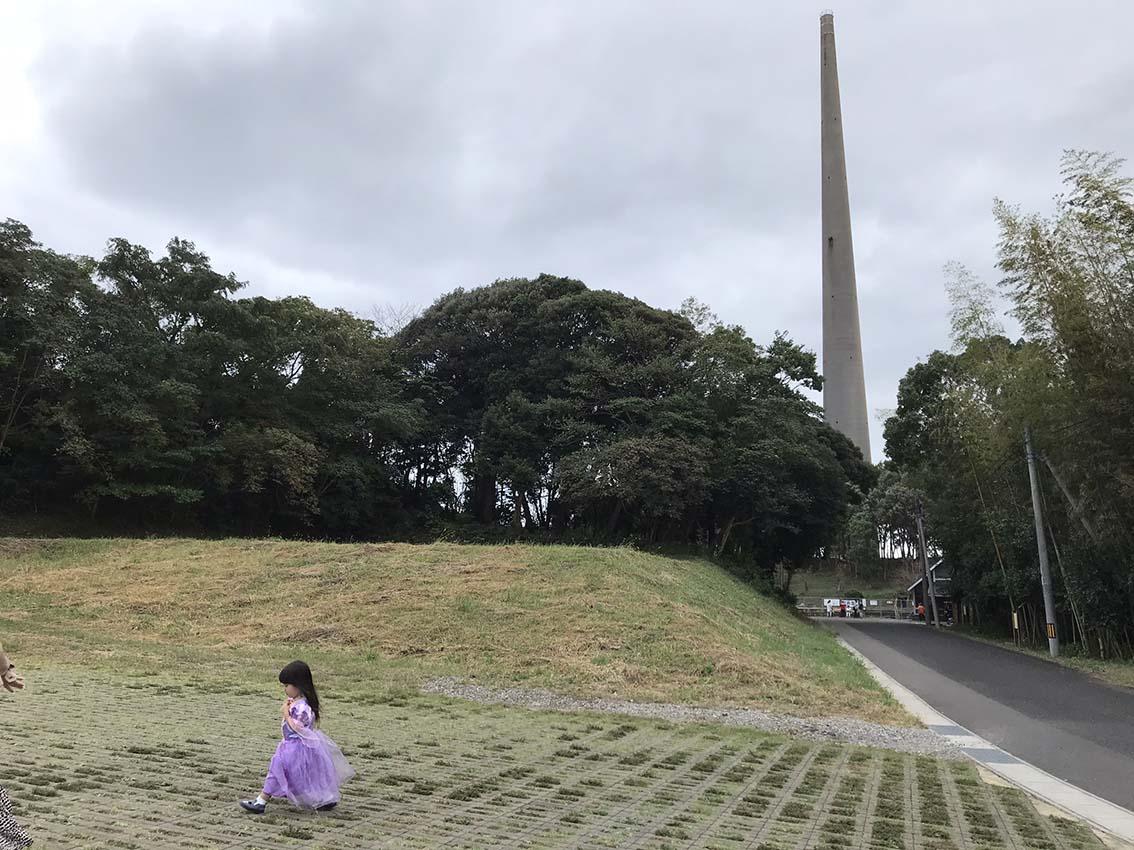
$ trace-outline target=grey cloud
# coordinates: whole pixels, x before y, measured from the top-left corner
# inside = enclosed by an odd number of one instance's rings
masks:
[[[238,32],[212,39],[160,29],[147,30],[115,55],[93,52],[82,62],[54,68],[45,60],[43,77],[53,105],[48,118],[78,180],[99,194],[144,206],[210,231],[242,233],[248,222],[271,216],[288,252],[294,238],[355,247],[362,238],[375,250],[414,260],[475,253],[482,241],[504,238],[527,244],[603,223],[634,230],[660,224],[670,234],[738,210],[770,222],[806,208],[782,170],[759,147],[801,131],[809,104],[793,104],[753,53],[744,31],[756,28],[756,15],[732,21],[674,6],[668,14],[615,12],[594,4],[548,28],[536,7],[516,5],[492,15],[465,3],[425,17],[406,6],[359,6],[351,16],[317,13],[283,25],[265,42],[245,43]]]
[[[121,45],[48,44],[35,75],[49,135],[74,188],[110,208],[129,209],[197,241],[217,258],[251,258],[240,277],[286,267],[288,287],[318,273],[318,299],[366,312],[374,301],[428,301],[448,288],[543,271],[566,274],[670,307],[693,292],[761,339],[778,327],[819,348],[818,11],[795,4],[645,2],[565,4],[519,2],[307,4],[305,12],[253,30],[233,25],[204,35],[152,21]],[[1134,131],[1134,59],[1126,48],[1134,7],[1120,0],[1099,0],[1074,8],[1054,2],[848,3],[835,11],[871,408],[892,407],[897,379],[917,358],[948,342],[940,267],[953,258],[991,276],[995,234],[989,211],[994,194],[1035,207],[1054,194],[1059,151],[1069,146],[1123,151]]]

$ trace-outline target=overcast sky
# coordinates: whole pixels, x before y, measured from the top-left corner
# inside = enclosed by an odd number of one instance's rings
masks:
[[[569,276],[671,309],[693,294],[764,342],[779,328],[818,353],[821,341],[819,195],[819,6],[788,2],[618,0],[427,2],[102,2],[5,3],[0,22],[0,216],[22,219],[49,248],[97,255],[111,236],[124,236],[158,251],[173,234],[189,238],[260,295],[298,294],[368,315],[376,304],[427,304],[448,289],[545,272]],[[1130,155],[1134,130],[1134,4],[1130,0],[910,2],[855,0],[834,9],[870,410],[892,409],[898,381],[910,365],[949,341],[941,265],[955,259],[994,281],[993,196],[1045,211],[1057,190],[1059,153],[1070,146]],[[882,458],[881,420],[871,424],[875,459]]]

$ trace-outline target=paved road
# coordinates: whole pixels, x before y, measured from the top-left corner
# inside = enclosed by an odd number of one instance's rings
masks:
[[[1085,675],[1047,661],[916,624],[887,621],[837,621],[833,624],[847,642],[941,713],[1008,752],[1098,796],[1134,811],[1134,692],[1107,686]]]

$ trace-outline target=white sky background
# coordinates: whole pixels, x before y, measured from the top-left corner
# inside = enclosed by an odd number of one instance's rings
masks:
[[[627,0],[428,2],[146,2],[9,2],[0,9],[0,216],[20,219],[55,250],[98,255],[109,237],[120,235],[158,251],[173,234],[189,238],[259,295],[301,294],[369,316],[375,304],[429,303],[445,291],[505,277],[557,273],[671,308],[693,294],[764,342],[779,328],[817,353],[820,345],[818,8],[790,2]],[[949,341],[941,265],[954,259],[995,281],[994,196],[1045,212],[1057,190],[1059,153],[1071,146],[1130,155],[1134,133],[1134,4],[1126,0],[925,3],[854,0],[835,10],[869,406],[892,409],[898,381],[911,364]],[[882,457],[881,420],[871,423],[875,459]]]

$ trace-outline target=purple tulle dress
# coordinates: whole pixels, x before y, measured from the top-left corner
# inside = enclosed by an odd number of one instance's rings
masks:
[[[314,714],[304,698],[299,698],[292,703],[288,713],[301,729],[297,732],[286,721],[282,724],[283,738],[271,760],[263,791],[267,797],[285,797],[296,806],[307,809],[314,809],[338,803],[340,799],[340,785],[355,775],[338,746],[325,734],[314,728]]]

